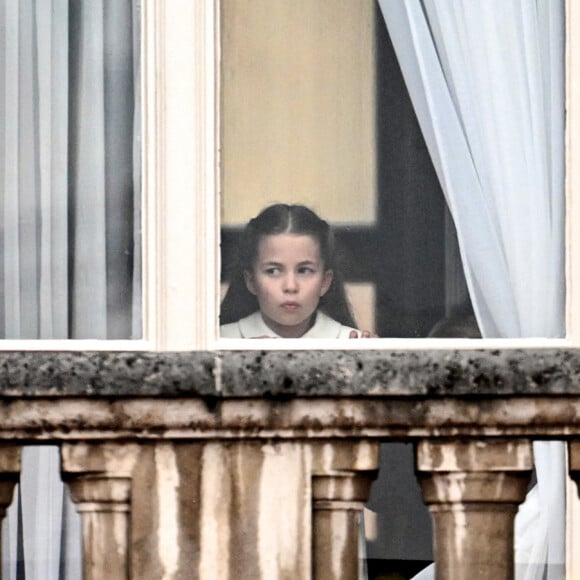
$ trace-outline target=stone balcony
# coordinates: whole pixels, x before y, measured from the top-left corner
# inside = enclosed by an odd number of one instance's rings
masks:
[[[92,352],[56,353],[25,352],[0,354],[0,500],[4,509],[10,502],[14,485],[18,480],[22,445],[49,443],[61,446],[62,477],[69,485],[83,522],[85,580],[187,578],[234,580],[344,580],[357,578],[357,534],[360,512],[378,468],[378,446],[381,441],[414,441],[417,473],[425,501],[433,514],[438,579],[500,580],[513,578],[513,517],[524,497],[532,471],[532,440],[557,439],[568,441],[570,477],[580,480],[580,350],[539,350],[395,351],[260,351],[176,353]]]

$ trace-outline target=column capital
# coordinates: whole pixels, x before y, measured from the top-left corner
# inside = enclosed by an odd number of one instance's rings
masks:
[[[307,444],[311,457],[312,472],[315,476],[345,472],[365,472],[376,473],[379,465],[379,440],[345,440],[337,439],[332,441],[328,440],[309,442]]]
[[[63,476],[70,478],[80,475],[87,475],[106,474],[111,477],[117,477],[124,478],[131,477],[140,449],[140,444],[105,441],[85,441],[73,443],[66,442],[61,445],[61,459]]]
[[[488,438],[490,439],[465,440],[451,439],[429,439],[421,440],[417,445],[417,471],[422,472],[464,472],[525,471],[533,469],[533,458],[531,441],[525,439]]]

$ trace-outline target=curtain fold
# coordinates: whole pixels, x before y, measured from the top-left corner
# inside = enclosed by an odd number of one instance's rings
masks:
[[[69,184],[69,194],[74,214],[72,222],[73,265],[71,277],[72,306],[71,333],[76,338],[128,338],[132,335],[133,241],[134,183],[133,178],[133,150],[135,106],[133,59],[133,7],[131,1],[119,2],[78,2],[71,4],[71,22],[75,23],[70,32],[70,93],[76,97],[70,100],[69,152],[71,176]]]
[[[0,339],[140,338],[140,295],[141,291],[140,252],[140,153],[138,92],[139,0],[0,0],[0,319]],[[77,580],[81,577],[80,520],[60,479],[58,447],[25,448],[20,489],[21,505],[13,504],[3,525],[3,571],[6,578]],[[23,553],[25,562],[16,564]]]
[[[136,240],[140,234],[140,139],[135,138],[140,126],[135,85],[139,78],[135,50],[139,47],[138,0],[111,2],[80,0],[0,0],[0,27],[4,33],[0,42],[0,179],[2,184],[0,248],[1,284],[0,335],[5,338],[130,338],[140,336],[140,275],[139,259],[135,254]]]
[[[456,227],[462,260],[472,303],[484,337],[563,337],[565,332],[564,228],[564,134],[565,112],[564,85],[564,1],[552,0],[379,0],[415,111]],[[563,443],[556,442],[533,444],[539,488],[524,503],[516,520],[516,553],[518,578],[561,578],[565,560],[565,472]]]

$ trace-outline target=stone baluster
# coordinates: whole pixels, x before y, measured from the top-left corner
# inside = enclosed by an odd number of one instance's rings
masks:
[[[315,580],[356,580],[359,576],[359,533],[363,507],[369,495],[371,483],[376,476],[378,465],[378,443],[337,441],[312,446],[314,452],[312,489],[313,503],[313,574]]]
[[[72,498],[81,516],[83,535],[83,580],[127,580],[130,576],[129,551],[130,539],[131,479],[139,447],[135,444],[103,443],[83,443],[63,443],[61,454],[63,479],[69,486]]]
[[[0,523],[5,516],[8,508],[12,502],[15,485],[19,482],[21,463],[21,447],[13,445],[0,445]],[[0,567],[0,579],[2,576],[2,571]],[[1,548],[0,550],[0,561],[2,557]],[[2,543],[0,540],[0,548]]]
[[[417,471],[424,498],[433,516],[434,530],[434,548],[437,580],[511,580],[514,576],[514,518],[519,504],[524,500],[533,464],[531,443],[526,440],[490,440],[478,441],[425,440],[419,443],[417,449]]]

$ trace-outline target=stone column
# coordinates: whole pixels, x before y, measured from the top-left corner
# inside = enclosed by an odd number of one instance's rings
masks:
[[[363,506],[368,498],[371,484],[377,473],[378,467],[378,443],[337,441],[313,446],[312,492],[313,502],[313,574],[314,580],[354,580],[358,579],[360,528]]]
[[[533,464],[531,443],[526,440],[500,440],[491,439],[472,441],[447,441],[427,440],[419,442],[417,450],[417,471],[424,498],[432,514],[434,526],[434,550],[437,580],[511,580],[514,576],[514,518],[519,504],[524,500]]]
[[[577,485],[578,489],[579,496],[580,498],[580,440],[569,441],[569,451],[568,455],[569,459],[569,469],[570,475]]]
[[[62,467],[63,479],[69,486],[72,498],[81,516],[83,535],[83,580],[126,580],[130,578],[129,563],[129,540],[131,501],[131,479],[139,447],[135,444],[105,443],[84,443],[66,443],[62,445]]]
[[[12,502],[15,485],[19,482],[21,465],[21,447],[13,445],[0,445],[0,523],[5,516],[8,508]],[[1,548],[2,542],[0,536],[0,562],[2,557]],[[0,567],[0,579],[2,576],[2,572]]]

